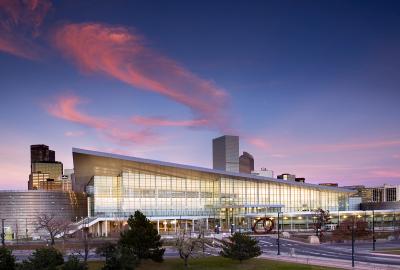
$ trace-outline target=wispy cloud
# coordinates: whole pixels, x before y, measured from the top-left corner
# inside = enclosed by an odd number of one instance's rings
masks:
[[[134,30],[119,26],[113,26],[97,23],[83,23],[81,24],[66,24],[58,28],[54,33],[54,43],[66,56],[70,58],[84,71],[105,74],[137,88],[158,93],[190,108],[194,115],[194,122],[175,122],[157,119],[136,119],[144,124],[151,125],[159,124],[165,125],[191,126],[195,125],[211,127],[221,130],[229,128],[229,124],[226,116],[228,96],[226,92],[212,81],[203,79],[186,69],[176,61],[160,54],[149,47],[143,37]]]
[[[247,139],[248,143],[249,143],[254,146],[263,150],[265,150],[269,148],[270,146],[270,144],[264,139],[260,137],[248,137]]]
[[[67,137],[80,137],[86,134],[85,133],[84,131],[68,131],[63,134]]]
[[[77,106],[88,101],[83,100],[77,96],[69,94],[69,95],[60,96],[50,105],[45,106],[48,113],[55,117],[82,125],[96,130],[97,132],[116,143],[122,145],[129,145],[135,143],[155,143],[159,141],[159,138],[152,132],[147,129],[145,129],[138,131],[130,129],[129,121],[117,120],[115,119],[92,116],[82,111],[78,110]]]
[[[387,168],[383,169],[373,170],[369,171],[370,176],[372,176],[378,178],[398,178],[396,179],[400,178],[400,170],[398,169]]]
[[[86,102],[77,96],[71,95],[67,96],[62,96],[57,98],[56,103],[51,103],[53,104],[47,106],[47,109],[50,114],[56,117],[73,122],[81,124],[85,126],[100,129],[105,129],[108,125],[106,120],[98,117],[89,116],[88,114],[81,112],[77,110],[77,105]]]
[[[39,36],[40,32],[39,28],[42,24],[44,18],[52,6],[51,2],[47,0],[28,0],[24,1],[18,0],[0,0],[0,51],[32,60],[39,58],[40,47],[35,43],[35,39]]]
[[[204,119],[192,120],[172,120],[162,117],[150,117],[136,116],[131,119],[133,123],[145,126],[159,126],[180,127],[194,127],[205,126],[208,124],[208,120]]]

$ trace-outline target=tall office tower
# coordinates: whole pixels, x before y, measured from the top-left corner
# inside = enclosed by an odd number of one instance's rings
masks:
[[[243,152],[243,153],[239,158],[239,172],[243,173],[247,173],[250,174],[253,170],[254,172],[254,159],[252,155],[247,152]]]
[[[239,137],[237,136],[226,135],[213,139],[213,169],[215,169],[233,172],[239,172]]]
[[[28,188],[30,190],[62,190],[62,185],[63,165],[60,161],[55,161],[55,151],[49,149],[47,145],[40,144],[42,145],[31,145],[31,174],[29,175]]]
[[[30,146],[31,154],[31,163],[38,162],[54,162],[55,160],[55,151],[48,149],[50,148],[46,145],[41,144],[39,145],[32,145]]]

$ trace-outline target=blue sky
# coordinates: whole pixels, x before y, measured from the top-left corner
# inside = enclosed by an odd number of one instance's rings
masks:
[[[395,1],[148,1],[55,1],[9,1],[0,4],[0,75],[1,91],[0,122],[2,129],[0,171],[0,183],[5,189],[26,188],[29,171],[29,144],[46,143],[56,151],[57,158],[72,168],[71,147],[78,147],[211,167],[211,139],[225,133],[241,136],[241,148],[255,155],[256,166],[274,170],[276,174],[287,172],[296,174],[313,183],[333,181],[344,185],[362,183],[369,185],[398,182],[400,178],[399,80],[400,76],[400,4]]]

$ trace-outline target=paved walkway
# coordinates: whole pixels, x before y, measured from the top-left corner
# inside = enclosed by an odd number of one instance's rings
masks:
[[[355,265],[354,269],[351,265],[351,261],[346,260],[334,259],[320,258],[297,255],[292,256],[289,254],[281,253],[281,255],[279,256],[275,254],[267,254],[263,253],[260,257],[261,258],[283,261],[299,263],[305,264],[322,266],[329,267],[333,267],[343,269],[348,269],[371,270],[389,270],[400,269],[400,266],[396,266],[380,264],[376,264],[360,262],[355,261]]]

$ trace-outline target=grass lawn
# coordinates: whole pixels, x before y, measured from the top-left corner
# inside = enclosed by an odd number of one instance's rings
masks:
[[[189,260],[189,269],[197,270],[219,270],[226,269],[233,270],[237,269],[244,270],[262,270],[266,269],[270,270],[281,269],[283,270],[288,269],[293,269],[306,270],[311,269],[315,270],[320,269],[335,269],[333,268],[327,268],[316,266],[307,265],[261,259],[253,259],[245,261],[241,264],[237,261],[232,260],[220,257],[208,257],[206,258],[193,259]],[[166,270],[184,270],[183,260],[176,258],[172,259],[167,259],[162,263],[157,263],[150,261],[143,261],[138,270],[149,270],[153,269]],[[96,270],[101,269],[103,262],[89,262],[89,270]]]
[[[383,249],[381,250],[377,250],[376,253],[387,254],[389,254],[400,255],[400,249]]]

